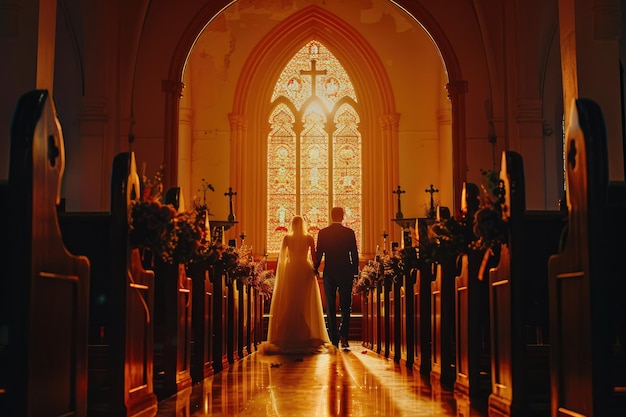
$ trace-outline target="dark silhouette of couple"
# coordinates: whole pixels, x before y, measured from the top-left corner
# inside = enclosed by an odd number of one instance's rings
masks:
[[[271,302],[267,341],[260,349],[267,353],[303,353],[320,351],[324,346],[331,344],[336,347],[349,348],[348,343],[353,281],[359,271],[357,243],[354,231],[343,225],[344,211],[342,207],[334,207],[331,211],[332,224],[320,230],[316,246],[312,235],[307,232],[305,221],[302,216],[297,215],[293,217],[290,230],[283,239],[276,269],[276,280]],[[326,303],[326,311],[328,319],[328,330],[325,324],[320,292],[316,279],[320,265],[323,265],[322,273]],[[340,326],[337,326],[336,313],[337,292],[339,296],[339,303],[341,314]]]

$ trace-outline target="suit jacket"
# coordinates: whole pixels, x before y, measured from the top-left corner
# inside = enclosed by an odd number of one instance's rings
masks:
[[[316,252],[316,270],[319,266],[324,256],[324,278],[329,277],[336,279],[347,279],[352,280],[353,276],[359,273],[358,253],[355,234],[353,230],[338,223],[333,223],[319,231]]]

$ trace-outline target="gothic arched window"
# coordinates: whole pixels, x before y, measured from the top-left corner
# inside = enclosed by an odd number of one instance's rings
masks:
[[[293,215],[300,214],[306,219],[310,231],[317,239],[317,231],[328,224],[330,209],[334,206],[342,206],[345,210],[344,224],[354,229],[360,247],[361,237],[361,197],[362,193],[361,168],[361,134],[358,127],[360,121],[355,91],[347,72],[333,54],[320,42],[313,40],[296,53],[284,68],[276,83],[271,100],[270,128],[267,143],[267,253],[279,252],[281,242]]]

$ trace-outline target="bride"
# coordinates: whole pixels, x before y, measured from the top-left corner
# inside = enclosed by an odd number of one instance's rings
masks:
[[[330,343],[324,320],[321,298],[319,288],[313,266],[316,254],[313,236],[307,233],[303,216],[297,215],[292,218],[291,229],[283,239],[277,265],[276,279],[271,302],[268,331],[267,342],[261,345],[261,351],[268,353],[304,353],[320,351],[324,346]]]

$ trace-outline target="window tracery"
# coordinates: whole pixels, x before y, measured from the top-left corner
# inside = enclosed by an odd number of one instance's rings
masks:
[[[277,253],[292,216],[301,213],[307,221],[310,231],[317,239],[317,231],[329,223],[330,207],[343,206],[346,212],[344,223],[355,230],[359,244],[361,240],[361,197],[362,193],[361,168],[361,134],[358,127],[360,121],[356,94],[347,72],[333,54],[320,42],[312,40],[297,52],[284,68],[277,80],[271,100],[274,105],[269,118],[270,131],[267,142],[267,253]],[[291,103],[293,108],[285,104],[285,100]]]

